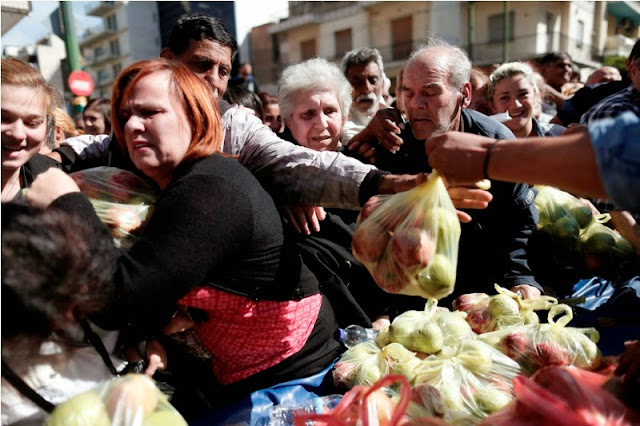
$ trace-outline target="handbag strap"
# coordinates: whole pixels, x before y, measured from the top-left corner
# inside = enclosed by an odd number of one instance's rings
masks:
[[[118,377],[120,374],[117,370],[113,364],[111,359],[101,339],[95,332],[91,327],[89,323],[84,317],[78,320],[84,332],[85,337],[88,341],[96,350],[98,352],[104,363],[114,377]]]
[[[48,413],[50,413],[55,409],[55,405],[45,399],[34,390],[7,365],[2,358],[2,367],[1,376],[4,378],[20,392],[38,406]]]
[[[1,375],[20,392],[38,406],[48,413],[52,412],[56,406],[50,402],[46,400],[32,388],[7,365],[3,358]],[[86,319],[83,318],[78,320],[84,332],[85,337],[88,341],[96,350],[99,354],[112,375],[115,377],[121,375],[114,366],[108,353],[102,341],[92,328]]]

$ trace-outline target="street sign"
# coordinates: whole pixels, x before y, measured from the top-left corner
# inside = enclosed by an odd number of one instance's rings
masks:
[[[69,76],[68,81],[69,87],[72,93],[78,96],[88,96],[92,93],[94,86],[93,81],[91,77],[86,71],[77,70],[72,72]]]

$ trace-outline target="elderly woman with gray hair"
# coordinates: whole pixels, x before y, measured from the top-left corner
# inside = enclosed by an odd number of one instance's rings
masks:
[[[487,90],[487,96],[494,113],[508,113],[510,120],[503,123],[512,131],[517,138],[533,136],[560,136],[566,128],[556,124],[541,125],[535,117],[536,113],[541,107],[541,94],[533,70],[529,65],[519,62],[511,62],[500,65],[489,77],[489,82]]]
[[[351,86],[337,66],[321,58],[316,58],[285,68],[279,83],[279,101],[282,117],[286,127],[283,133],[283,139],[291,141],[305,147],[319,151],[336,150],[340,147],[340,137],[351,107]]]
[[[353,232],[358,212],[328,208],[320,230],[310,235],[297,235],[297,243],[305,264],[312,270],[321,283],[321,290],[330,300],[341,328],[354,323],[370,328],[373,321],[386,314],[382,303],[388,296],[375,283],[364,266],[351,255],[351,244]],[[352,103],[351,86],[338,67],[324,59],[317,58],[287,67],[280,78],[278,94],[281,114],[286,127],[281,137],[296,144],[319,151],[340,150],[340,138]],[[290,211],[284,211],[285,220],[295,228],[296,222]]]

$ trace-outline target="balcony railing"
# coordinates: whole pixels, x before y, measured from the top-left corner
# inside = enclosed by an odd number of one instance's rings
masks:
[[[621,56],[628,57],[634,45],[635,41],[632,39],[623,35],[616,35],[608,36],[606,40],[603,55],[606,56]]]
[[[118,2],[114,1],[102,1],[98,2],[89,2],[85,7],[85,13],[90,16],[102,17],[107,13],[111,11],[117,6],[118,6]]]

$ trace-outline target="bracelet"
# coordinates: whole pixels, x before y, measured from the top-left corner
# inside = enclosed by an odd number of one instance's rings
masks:
[[[499,139],[495,139],[492,144],[488,149],[486,153],[483,165],[483,175],[484,179],[489,179],[488,174],[488,168],[491,155],[492,152],[497,143],[501,140]]]

